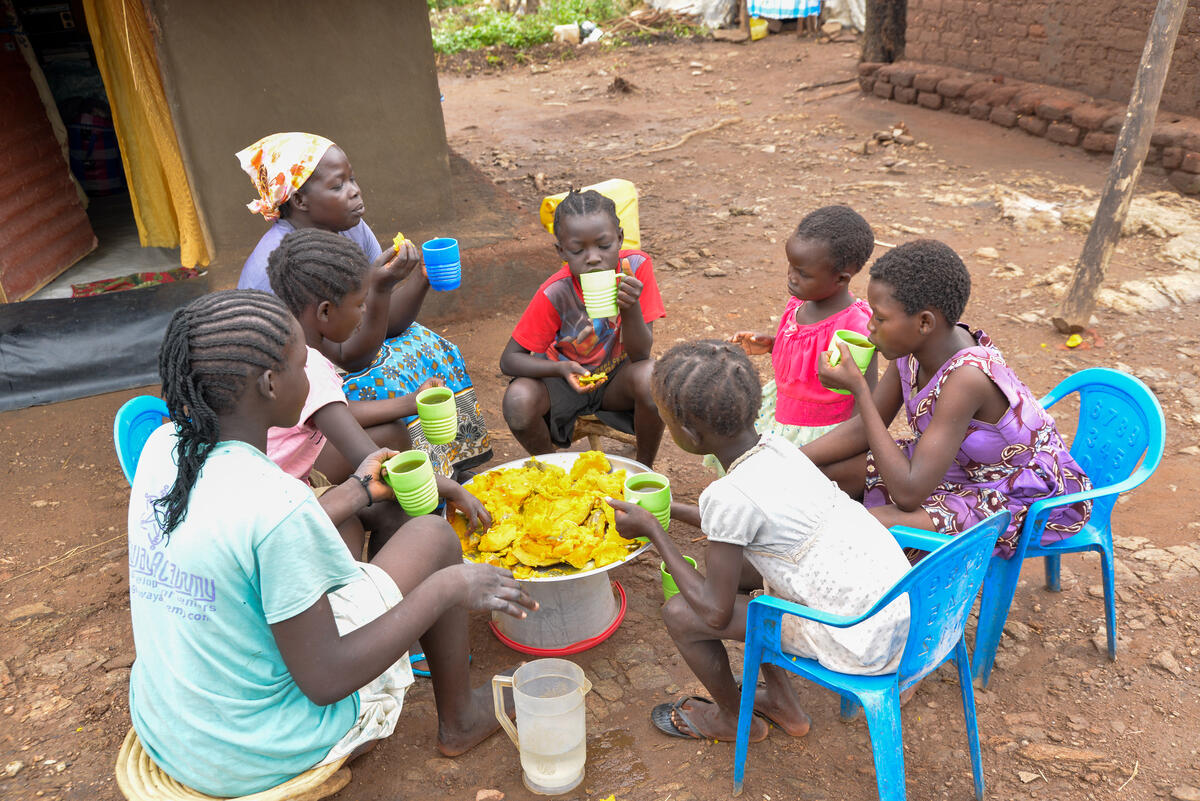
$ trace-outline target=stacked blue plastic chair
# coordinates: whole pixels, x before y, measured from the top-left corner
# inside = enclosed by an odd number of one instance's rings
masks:
[[[135,397],[124,403],[115,416],[113,429],[114,443],[120,465],[128,483],[132,484],[133,478],[140,455],[149,436],[169,418],[168,410],[165,401],[153,396],[144,395]]]
[[[901,546],[932,551],[905,575],[866,613],[853,618],[824,612],[766,595],[752,599],[748,607],[745,656],[734,769],[734,793],[742,790],[756,686],[761,664],[775,664],[840,694],[842,718],[849,718],[860,704],[865,712],[873,753],[880,801],[903,801],[906,797],[899,695],[952,657],[957,663],[976,797],[983,799],[984,785],[969,657],[964,638],[964,628],[985,573],[996,540],[1009,526],[1010,514],[1005,511],[983,521],[954,539],[901,526],[891,530]],[[896,672],[870,676],[846,674],[827,669],[814,660],[788,655],[781,648],[781,620],[786,613],[843,629],[866,620],[903,596],[908,598],[911,618],[905,646]]]
[[[1111,514],[1119,494],[1135,488],[1151,476],[1160,463],[1165,448],[1165,423],[1161,406],[1149,388],[1135,377],[1109,368],[1089,368],[1074,374],[1057,385],[1040,403],[1048,408],[1071,393],[1079,392],[1080,416],[1070,453],[1092,481],[1092,490],[1035,501],[1030,507],[1020,533],[1017,548],[1011,559],[993,558],[985,579],[974,645],[973,675],[986,687],[1025,558],[1045,557],[1046,589],[1059,592],[1060,556],[1091,550],[1100,553],[1109,659],[1116,659],[1116,633]],[[1043,545],[1041,541],[1045,524],[1053,509],[1089,499],[1093,502],[1090,518],[1081,531],[1067,539]]]

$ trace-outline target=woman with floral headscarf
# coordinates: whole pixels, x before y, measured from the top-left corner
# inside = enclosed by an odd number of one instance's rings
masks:
[[[342,149],[328,139],[303,132],[271,134],[236,155],[260,195],[246,207],[273,223],[245,262],[237,288],[271,290],[266,271],[268,258],[286,234],[301,228],[319,228],[337,233],[358,244],[374,267],[362,327],[345,343],[324,342],[320,350],[343,371],[343,391],[349,401],[385,401],[411,394],[430,378],[440,378],[455,394],[459,415],[459,436],[451,443],[436,446],[427,441],[415,416],[404,418],[412,445],[428,452],[436,471],[462,479],[470,469],[491,460],[490,439],[461,353],[455,345],[414,321],[430,285],[420,265],[420,251],[410,242],[384,251],[363,217],[366,208],[351,165]],[[379,417],[380,404],[351,404],[351,409],[364,428],[388,422]],[[339,474],[345,465],[327,462],[324,453],[317,467],[328,474]]]

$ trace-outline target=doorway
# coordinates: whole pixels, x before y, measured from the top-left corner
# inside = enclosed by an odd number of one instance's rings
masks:
[[[111,108],[88,29],[81,0],[50,2],[43,0],[10,0],[19,25],[35,56],[67,134],[70,172],[85,197],[85,209],[98,243],[96,249],[32,295],[34,299],[72,297],[72,286],[137,273],[167,271],[180,267],[180,248],[141,247]]]

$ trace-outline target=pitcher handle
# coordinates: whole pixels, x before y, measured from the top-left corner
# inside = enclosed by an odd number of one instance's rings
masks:
[[[503,687],[513,688],[513,676],[493,675],[492,682],[494,712],[497,719],[515,746],[519,749],[519,742],[516,727],[505,711],[503,703]]]

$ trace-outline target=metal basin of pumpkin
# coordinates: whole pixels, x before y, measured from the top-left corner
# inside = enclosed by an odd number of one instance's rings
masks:
[[[614,631],[620,624],[623,608],[614,595],[607,571],[628,562],[651,546],[646,542],[627,541],[624,556],[599,566],[591,559],[579,569],[561,561],[549,566],[531,568],[528,577],[519,577],[526,591],[539,605],[538,610],[521,619],[498,613],[492,613],[493,630],[511,646],[525,653],[540,656],[574,653],[596,644]],[[574,451],[537,456],[539,462],[569,471],[582,455]],[[627,458],[604,454],[613,472],[624,471],[625,475],[650,471],[645,465]],[[529,459],[521,459],[503,464],[466,482],[468,489],[484,475],[525,466]],[[469,535],[464,537],[465,525],[461,517],[453,522],[464,543],[464,553],[468,554]],[[524,488],[514,486],[509,489],[518,495]],[[624,497],[619,489],[609,494],[615,497]],[[498,538],[508,537],[503,532]]]
[[[604,496],[623,498],[623,476],[650,471],[648,467],[631,459],[593,451],[556,453],[507,462],[472,478],[463,485],[483,501],[494,521],[486,532],[467,532],[462,516],[450,520],[459,536],[467,560],[496,564],[511,569],[521,581],[561,581],[587,573],[602,572],[624,563],[644,551],[650,544],[621,539],[612,521],[612,510],[604,500]],[[600,483],[586,474],[580,482],[562,482],[580,459],[593,463],[601,455],[610,464],[609,480]],[[539,491],[537,470],[523,470],[535,462],[554,472],[547,492]]]

